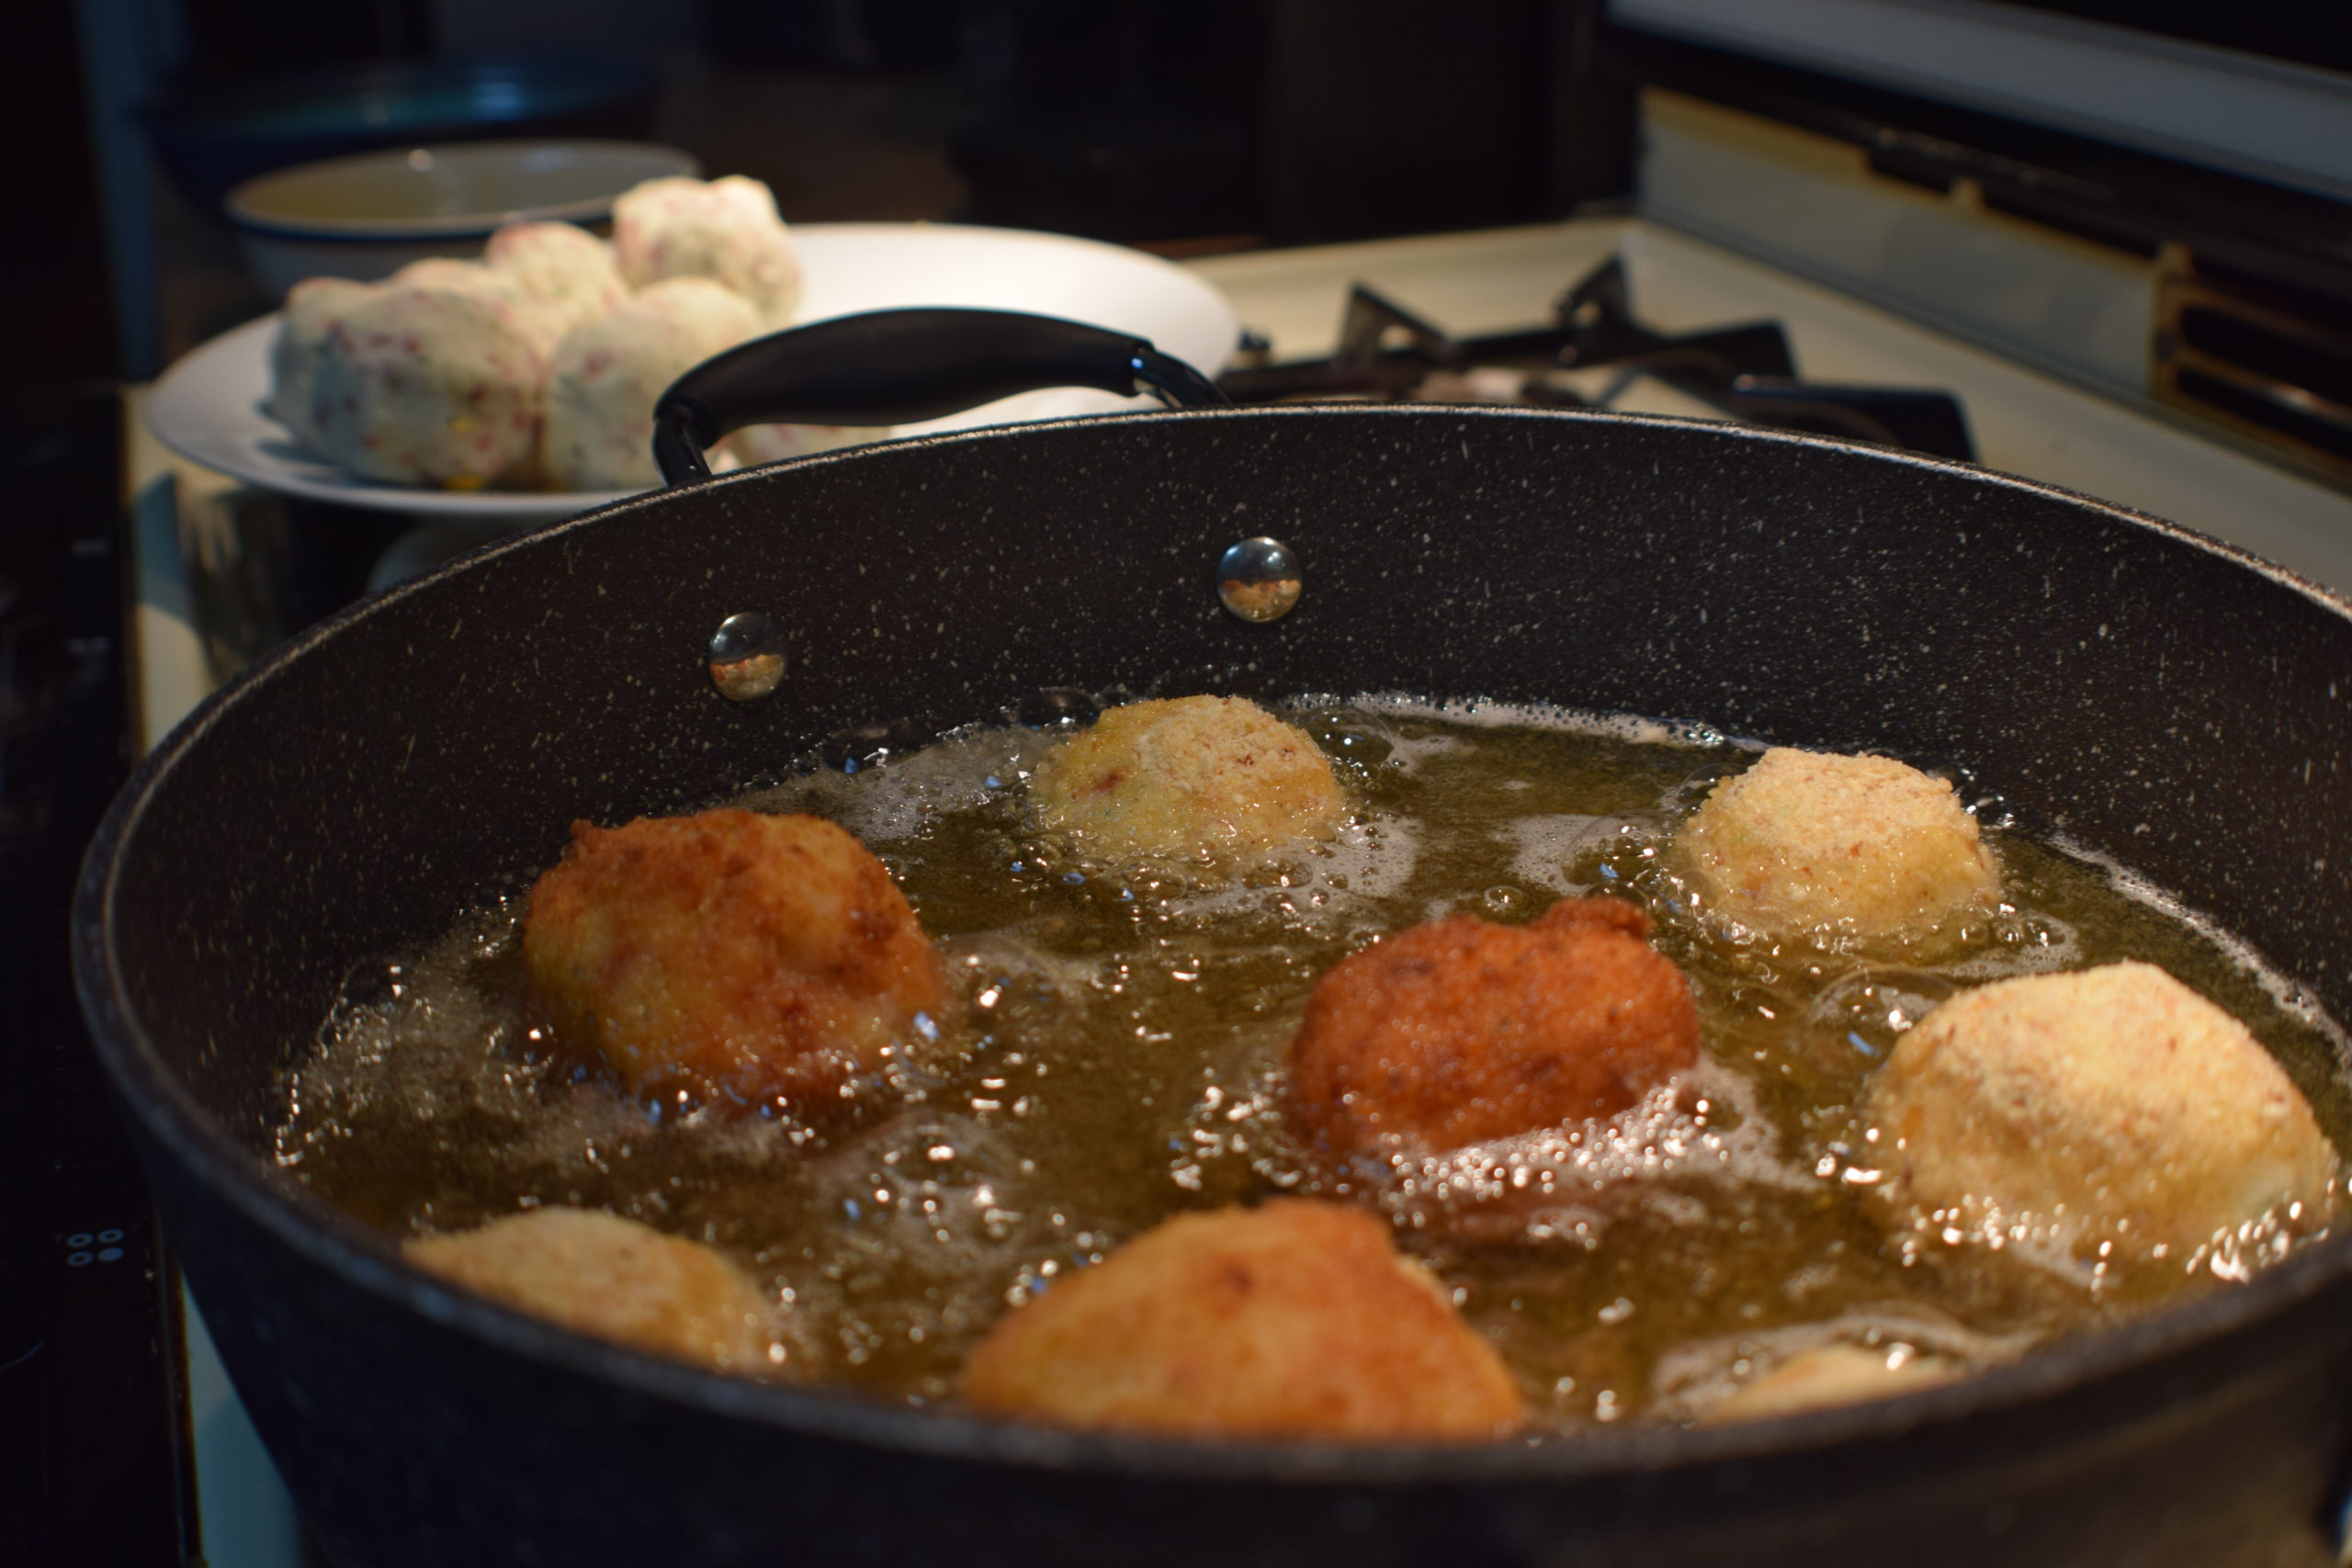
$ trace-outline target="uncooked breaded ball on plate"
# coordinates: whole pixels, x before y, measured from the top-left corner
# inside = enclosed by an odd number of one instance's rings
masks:
[[[728,436],[725,445],[741,465],[749,466],[779,461],[848,446],[886,439],[891,428],[775,423],[749,426]]]
[[[1290,1050],[1286,1116],[1303,1142],[1341,1157],[1385,1148],[1432,1153],[1617,1113],[1698,1060],[1699,1024],[1689,984],[1675,964],[1648,944],[1646,914],[1621,899],[1563,899],[1529,925],[1512,928],[1465,915],[1409,929],[1351,954],[1318,978]]]
[[[468,1290],[587,1335],[729,1373],[759,1374],[781,1364],[769,1302],[741,1269],[714,1249],[606,1213],[549,1206],[503,1218],[469,1232],[410,1239],[402,1248],[408,1260]]]
[[[565,331],[608,314],[626,299],[629,290],[621,277],[610,244],[571,223],[543,221],[503,225],[492,235],[484,252],[487,265],[514,279],[557,315]]]
[[[1334,834],[1348,818],[1348,801],[1328,760],[1310,737],[1245,699],[1196,696],[1114,706],[1043,761],[1031,788],[1040,826],[1093,863],[1125,869],[1186,865],[1247,868],[1268,862]]]
[[[519,275],[478,261],[430,256],[403,265],[385,281],[394,289],[445,290],[495,303],[545,360],[571,325],[568,316],[535,293]]]
[[[2156,966],[2130,961],[2083,972],[2007,979],[1950,998],[1901,1037],[1868,1088],[1864,1103],[1888,1200],[1913,1212],[1940,1212],[1962,1232],[2015,1234],[2020,1241],[2085,1256],[2107,1242],[2136,1255],[2160,1245],[2183,1256],[2221,1233],[2296,1203],[2327,1210],[2339,1172],[2335,1154],[2287,1073],[2238,1021]]]
[[[386,292],[381,286],[333,277],[315,277],[298,282],[287,296],[271,354],[272,387],[267,405],[269,413],[302,443],[315,448],[321,446],[320,422],[313,409],[319,367],[329,351],[331,329],[348,308]]]
[[[528,463],[536,453],[545,395],[546,364],[505,303],[442,288],[392,288],[342,307],[329,324],[325,348],[314,363],[311,401],[319,449],[331,460],[362,477],[404,485],[468,490],[490,485]]]
[[[646,182],[623,194],[614,203],[614,245],[622,275],[634,287],[642,288],[666,278],[694,276],[716,280],[752,302],[770,330],[788,324],[802,292],[802,268],[767,186],[740,175],[707,182],[679,176]]]
[[[571,330],[556,349],[551,368],[543,456],[548,476],[558,490],[639,490],[662,484],[650,447],[654,405],[672,382],[695,365],[758,333],[761,322],[752,306],[722,286],[705,278],[682,277],[653,284],[608,315]]]
[[[939,1020],[946,998],[938,961],[888,871],[848,832],[820,818],[719,808],[677,818],[642,818],[610,830],[578,822],[567,854],[533,886],[521,944],[534,999],[565,1043],[600,1055],[632,1092],[663,1101],[810,1111],[839,1104],[857,1075],[879,1066],[883,1050]]]
[[[1440,1281],[1393,1249],[1389,1227],[1372,1213],[1332,1203],[1278,1199],[1260,1208],[1182,1215],[1157,1225],[1094,1266],[1057,1280],[1047,1292],[1003,1318],[967,1359],[960,1386],[965,1400],[980,1410],[1078,1426],[1182,1436],[1365,1441],[1479,1441],[1505,1436],[1525,1416],[1518,1387],[1492,1348],[1459,1318]]]
[[[1774,748],[1745,772],[1718,784],[1673,841],[1673,863],[1687,880],[1710,923],[1773,939],[1797,938],[1885,949],[1928,942],[1962,917],[1992,912],[2001,893],[1998,865],[1950,784],[1891,759]]]

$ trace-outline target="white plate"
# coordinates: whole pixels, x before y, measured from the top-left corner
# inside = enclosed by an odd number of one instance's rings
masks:
[[[1238,331],[1231,308],[1216,288],[1179,266],[1140,252],[1095,242],[1026,231],[929,224],[836,224],[796,227],[793,231],[807,276],[798,324],[867,310],[925,306],[996,308],[1063,317],[1139,335],[1212,377],[1224,367]],[[386,485],[352,477],[300,447],[262,408],[269,388],[268,350],[277,322],[273,314],[225,333],[183,357],[162,377],[146,405],[149,426],[164,446],[191,460],[259,487],[308,499],[485,526],[515,527],[550,521],[622,498],[623,492],[446,491]],[[942,420],[898,428],[904,435],[1155,405],[1153,401],[1076,388],[1029,392]]]

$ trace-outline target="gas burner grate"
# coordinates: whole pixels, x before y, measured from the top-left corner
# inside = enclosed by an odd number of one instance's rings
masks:
[[[1611,408],[1644,378],[1653,379],[1735,420],[1883,444],[1939,457],[1973,461],[1974,453],[1961,403],[1950,393],[1928,389],[1821,384],[1800,379],[1785,333],[1777,321],[1755,321],[1683,334],[1662,333],[1637,320],[1623,261],[1612,256],[1557,298],[1549,327],[1459,340],[1361,283],[1351,286],[1336,349],[1328,359],[1273,365],[1248,353],[1218,383],[1237,404],[1326,400],[1529,404],[1554,407]],[[1596,387],[1589,372],[1611,371]]]

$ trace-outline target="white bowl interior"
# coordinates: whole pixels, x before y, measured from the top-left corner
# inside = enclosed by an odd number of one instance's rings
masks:
[[[613,198],[646,179],[699,173],[699,163],[686,152],[656,144],[588,140],[464,143],[375,152],[306,164],[254,177],[232,189],[224,203],[228,215],[241,229],[281,237],[350,242],[413,243],[435,237],[481,236],[503,222],[530,219],[592,220],[608,215]]]

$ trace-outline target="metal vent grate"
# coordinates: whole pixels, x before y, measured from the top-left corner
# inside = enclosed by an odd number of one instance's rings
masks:
[[[2155,395],[2319,469],[2338,484],[2352,488],[2352,331],[2328,309],[2302,309],[2294,296],[2219,282],[2211,276],[2190,273],[2165,276],[2159,285],[2153,371]]]

